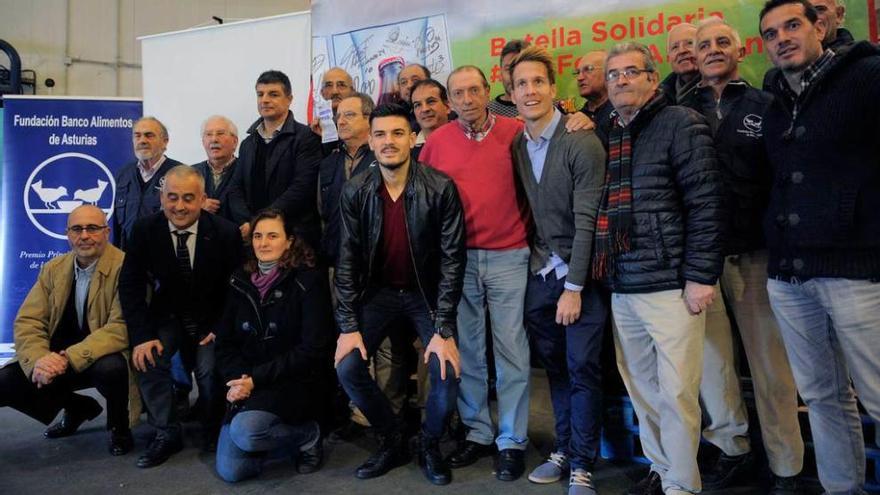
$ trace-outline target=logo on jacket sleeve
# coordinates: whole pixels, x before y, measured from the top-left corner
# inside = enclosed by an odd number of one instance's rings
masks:
[[[743,134],[749,137],[757,139],[762,137],[762,117],[755,114],[747,114],[742,121],[743,128],[737,130],[738,133]]]

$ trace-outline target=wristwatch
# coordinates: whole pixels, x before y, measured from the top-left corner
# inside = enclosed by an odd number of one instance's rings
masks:
[[[441,338],[446,339],[454,336],[454,332],[452,327],[446,324],[440,324],[435,327],[435,333],[441,336]]]

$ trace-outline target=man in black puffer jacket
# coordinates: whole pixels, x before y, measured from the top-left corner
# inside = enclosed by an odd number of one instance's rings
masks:
[[[761,12],[760,30],[771,61],[781,70],[769,86],[777,98],[764,118],[765,141],[774,176],[764,227],[768,246],[768,294],[782,334],[800,395],[808,406],[820,481],[828,493],[862,493],[865,481],[865,453],[858,407],[850,378],[865,409],[876,421],[880,420],[880,264],[880,62],[880,50],[866,41],[836,49],[821,46],[825,28],[810,3],[796,0],[772,0]]]
[[[665,96],[657,92],[659,77],[648,49],[637,43],[623,43],[610,50],[605,67],[609,96],[617,111],[608,139],[608,165],[605,188],[597,220],[593,274],[611,288],[618,366],[639,420],[641,445],[652,463],[650,475],[629,490],[629,494],[698,493],[701,486],[696,457],[700,433],[699,385],[701,374],[706,309],[715,296],[714,288],[722,269],[724,217],[722,181],[709,128],[701,115],[685,107],[669,106]]]

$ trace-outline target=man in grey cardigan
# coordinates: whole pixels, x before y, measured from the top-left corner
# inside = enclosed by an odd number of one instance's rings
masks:
[[[607,305],[589,279],[589,267],[596,217],[605,175],[605,150],[592,131],[565,132],[565,117],[553,106],[556,90],[552,58],[544,49],[529,46],[511,63],[512,95],[526,128],[515,141],[513,150],[516,169],[532,210],[530,273],[525,302],[525,320],[535,353],[547,372],[555,418],[556,445],[548,460],[529,475],[530,482],[553,483],[570,470],[569,495],[596,495],[590,474],[599,450],[601,407],[601,376],[599,363],[603,329],[607,316]]]

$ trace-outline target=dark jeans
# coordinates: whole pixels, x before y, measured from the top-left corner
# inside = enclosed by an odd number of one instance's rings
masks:
[[[588,284],[581,293],[581,316],[573,325],[564,326],[557,324],[555,320],[558,300],[564,289],[564,279],[558,280],[552,272],[545,281],[541,275],[531,275],[528,280],[525,308],[526,326],[531,338],[534,352],[547,373],[555,419],[556,446],[555,450],[568,455],[572,468],[591,469],[596,459],[600,443],[602,385],[600,360],[603,332],[608,313],[608,305],[598,288]]]
[[[128,428],[128,369],[126,361],[121,352],[102,357],[80,373],[74,372],[71,368],[64,374],[55,378],[49,385],[38,389],[25,374],[17,362],[0,369],[0,407],[9,406],[45,424],[49,424],[62,409],[75,408],[88,399],[74,392],[78,390],[95,387],[107,401],[107,428]]]
[[[434,326],[420,292],[382,288],[366,300],[362,309],[361,334],[369,357],[373,356],[380,344],[387,336],[389,323],[397,317],[408,318],[426,347],[434,334]],[[368,371],[369,361],[363,360],[357,349],[343,359],[337,367],[337,373],[345,391],[379,433],[389,433],[399,428],[399,422],[392,410],[390,403]],[[446,420],[455,406],[458,385],[452,365],[446,364],[446,380],[440,380],[440,361],[432,353],[428,365],[430,390],[425,407],[425,419],[422,431],[429,437],[438,438],[442,436]]]
[[[169,325],[159,329],[158,335],[164,349],[161,356],[155,356],[156,366],[147,365],[147,372],[137,373],[139,386],[148,414],[149,423],[157,429],[157,436],[169,438],[179,437],[181,433],[180,419],[177,418],[174,398],[172,370],[172,358],[178,350],[186,368],[211,369],[212,371],[204,374],[204,391],[201,380],[199,393],[205,405],[206,417],[205,423],[208,428],[218,429],[222,418],[223,404],[224,397],[216,374],[213,370],[213,346],[199,346],[197,341],[176,325]]]

